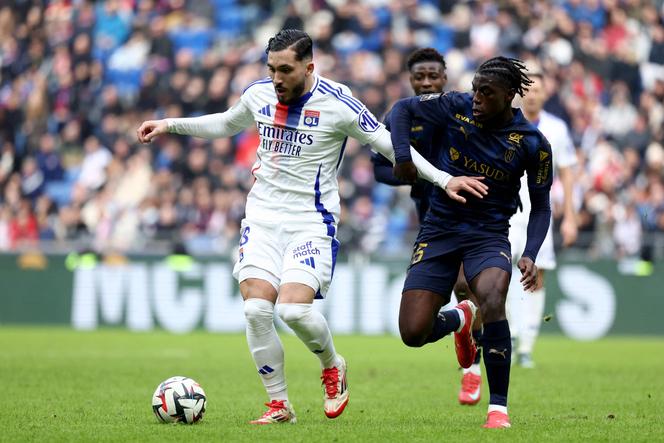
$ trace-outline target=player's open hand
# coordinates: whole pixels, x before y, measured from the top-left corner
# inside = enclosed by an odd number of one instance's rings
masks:
[[[448,183],[446,187],[446,191],[449,197],[461,203],[466,203],[466,199],[458,193],[463,191],[481,199],[488,193],[488,186],[481,181],[485,178],[483,177],[475,177],[460,176],[456,177],[453,177]]]
[[[576,221],[572,216],[564,216],[560,227],[560,231],[562,238],[564,247],[567,247],[571,245],[576,241],[578,234],[578,229]]]
[[[413,184],[417,181],[418,175],[418,171],[413,161],[409,161],[407,162],[397,163],[394,165],[393,172],[395,177],[404,183]]]
[[[168,126],[167,121],[162,119],[163,120],[151,120],[143,122],[137,131],[138,140],[142,143],[148,143],[152,141],[157,136],[168,132]]]
[[[518,261],[517,266],[521,272],[522,276],[520,280],[523,286],[524,291],[532,292],[537,289],[538,277],[538,271],[537,267],[530,257],[523,257]]]

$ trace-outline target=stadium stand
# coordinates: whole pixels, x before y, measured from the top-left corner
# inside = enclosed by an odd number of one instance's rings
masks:
[[[178,243],[197,253],[227,253],[236,242],[245,195],[252,183],[250,171],[257,134],[250,130],[230,140],[205,141],[166,136],[150,146],[138,146],[134,131],[141,120],[166,116],[189,116],[225,110],[250,82],[265,76],[264,49],[267,37],[283,26],[302,26],[315,38],[317,72],[351,85],[355,94],[379,116],[397,99],[410,94],[403,59],[414,47],[433,46],[446,54],[450,88],[468,90],[471,73],[484,59],[499,54],[538,61],[547,74],[550,98],[545,108],[570,124],[580,163],[576,186],[581,234],[579,252],[595,257],[664,256],[664,6],[661,0],[602,1],[570,0],[524,2],[520,0],[470,2],[436,1],[401,1],[303,0],[299,1],[183,0],[22,0],[0,5],[0,250],[26,249],[69,250],[89,245],[103,252],[167,251]],[[409,249],[416,220],[406,189],[391,189],[374,184],[368,150],[349,142],[339,176],[344,212],[339,234],[348,251],[402,253]],[[560,218],[561,189],[553,186],[554,218]]]

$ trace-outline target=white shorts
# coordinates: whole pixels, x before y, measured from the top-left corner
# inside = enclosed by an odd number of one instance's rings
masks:
[[[323,298],[330,285],[340,244],[336,237],[336,227],[333,223],[327,224],[322,220],[318,223],[313,222],[301,223],[292,222],[280,223],[270,223],[263,221],[245,219],[241,223],[238,260],[234,266],[233,275],[240,283],[249,278],[257,278],[269,281],[278,292],[281,284],[294,282],[307,285],[315,291],[317,298]]]
[[[527,224],[512,221],[509,231],[509,240],[511,244],[513,263],[517,263],[524,251],[527,239]],[[552,227],[553,221],[550,225],[543,243],[538,253],[536,260],[536,264],[539,269],[546,270],[552,270],[556,268],[556,260],[553,242]]]

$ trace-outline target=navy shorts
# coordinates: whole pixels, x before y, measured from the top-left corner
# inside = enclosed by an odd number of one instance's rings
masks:
[[[491,267],[497,267],[504,270],[511,275],[512,269],[510,244],[507,233],[472,230],[466,231],[450,231],[439,233],[432,237],[425,235],[421,231],[415,244],[414,249],[403,290],[420,289],[428,290],[442,295],[446,297],[450,295],[458,276],[460,265],[464,264],[464,274],[467,282],[471,282],[481,271]]]

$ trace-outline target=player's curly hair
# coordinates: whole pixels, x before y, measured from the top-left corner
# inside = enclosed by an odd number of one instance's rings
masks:
[[[290,48],[294,50],[296,60],[300,61],[306,58],[313,58],[313,43],[311,38],[305,31],[294,29],[283,29],[276,34],[276,35],[269,39],[267,47],[265,51],[267,55],[271,51],[281,51]]]
[[[408,56],[407,63],[407,67],[409,72],[415,64],[423,62],[436,62],[441,64],[444,71],[446,68],[446,64],[443,55],[439,53],[436,49],[429,47],[425,48],[421,48],[414,51]]]
[[[524,63],[521,60],[499,56],[490,59],[481,64],[476,73],[483,75],[491,75],[499,77],[507,83],[508,87],[515,90],[518,95],[523,96],[533,82],[526,73],[528,71]]]

